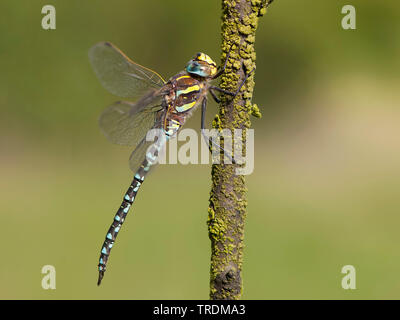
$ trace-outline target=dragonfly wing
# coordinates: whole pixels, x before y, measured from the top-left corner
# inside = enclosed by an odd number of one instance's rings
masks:
[[[102,42],[93,46],[89,51],[89,59],[94,70],[102,85],[113,94],[121,97],[130,98],[138,98],[152,88],[161,88],[165,83],[164,79],[157,73],[132,61],[121,51],[115,46],[108,42]]]
[[[129,163],[130,169],[134,172],[136,172],[145,159],[149,150],[151,150],[151,154],[154,155],[154,147],[150,149],[153,144],[164,147],[165,140],[165,136],[162,131],[157,130],[155,134],[156,139],[149,139],[149,141],[146,140],[146,136],[143,138],[131,154],[129,159]],[[163,113],[159,113],[155,122],[153,129],[158,129],[162,128]],[[160,149],[156,153],[161,152],[162,148],[158,148]],[[162,133],[162,137],[158,136]]]
[[[99,125],[102,131],[111,142],[117,144],[137,147],[138,145],[146,135],[148,130],[154,127],[161,114],[163,109],[160,103],[155,103],[151,106],[138,108],[137,104],[126,101],[119,101],[108,107],[104,110],[99,119]]]

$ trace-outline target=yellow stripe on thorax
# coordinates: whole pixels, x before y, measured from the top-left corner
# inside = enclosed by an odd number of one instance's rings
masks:
[[[182,76],[179,77],[175,79],[178,80],[185,78],[192,78],[190,76],[186,75]]]
[[[198,85],[193,85],[195,86],[191,86],[183,90],[178,90],[177,93],[177,97],[181,95],[182,94],[186,94],[194,91],[198,91],[200,90],[200,86]]]

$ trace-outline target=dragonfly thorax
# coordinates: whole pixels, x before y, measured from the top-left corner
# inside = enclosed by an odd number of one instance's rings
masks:
[[[207,55],[203,53],[197,53],[193,59],[189,61],[186,67],[186,71],[190,74],[191,74],[206,78],[214,76],[217,72],[217,67],[215,62]]]

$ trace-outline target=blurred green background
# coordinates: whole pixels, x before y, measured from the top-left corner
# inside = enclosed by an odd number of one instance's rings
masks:
[[[96,287],[99,251],[106,232],[132,176],[128,166],[129,149],[110,144],[97,128],[97,119],[104,107],[119,99],[102,88],[90,67],[87,54],[90,47],[100,41],[110,40],[137,62],[155,69],[167,78],[180,71],[195,52],[202,51],[220,61],[220,1],[136,1],[61,1],[1,0],[0,5],[0,219],[2,242],[0,270],[0,299],[208,299],[210,246],[206,224],[210,181],[210,165],[160,166],[145,183],[117,241],[102,286]],[[253,120],[256,140],[254,173],[247,177],[249,205],[246,227],[243,273],[245,299],[400,299],[400,234],[400,91],[400,1],[353,0],[347,1],[276,0],[260,22],[256,40],[257,62],[255,101],[260,107],[264,118]],[[57,11],[57,29],[49,32],[41,28],[41,7],[46,4],[53,4]],[[352,3],[357,9],[357,30],[342,30],[341,7]],[[357,290],[342,290],[341,267],[350,264],[357,269]],[[46,264],[55,265],[57,274],[57,290],[43,290],[41,268]],[[188,122],[188,126],[199,130],[199,112]],[[208,116],[209,127],[218,107],[211,103]]]

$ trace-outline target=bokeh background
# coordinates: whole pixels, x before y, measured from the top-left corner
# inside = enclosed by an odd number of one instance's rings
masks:
[[[0,6],[0,221],[1,230],[0,299],[208,299],[210,246],[206,225],[210,180],[210,165],[160,166],[146,182],[118,238],[102,287],[96,287],[99,251],[106,232],[132,176],[128,166],[129,148],[111,145],[97,128],[97,119],[103,108],[118,99],[102,88],[90,67],[87,54],[90,47],[99,41],[110,40],[139,63],[155,69],[167,78],[180,71],[195,52],[202,51],[220,61],[220,1],[155,0],[107,1],[51,0],[57,11],[57,29],[49,32],[41,28],[41,8],[50,1],[2,0]],[[247,177],[249,205],[246,227],[243,273],[245,299],[400,299],[400,211],[400,72],[400,3],[396,1],[351,0],[347,1],[276,0],[260,23],[256,39],[257,59],[255,102],[260,106],[263,118],[253,120],[256,136],[254,173]],[[342,30],[341,7],[352,3],[357,9],[357,30]],[[341,267],[350,264],[357,269],[357,290],[342,290]],[[56,266],[57,290],[43,290],[41,268],[48,264]],[[186,126],[199,129],[199,112]],[[209,126],[218,107],[212,102],[208,116]]]

